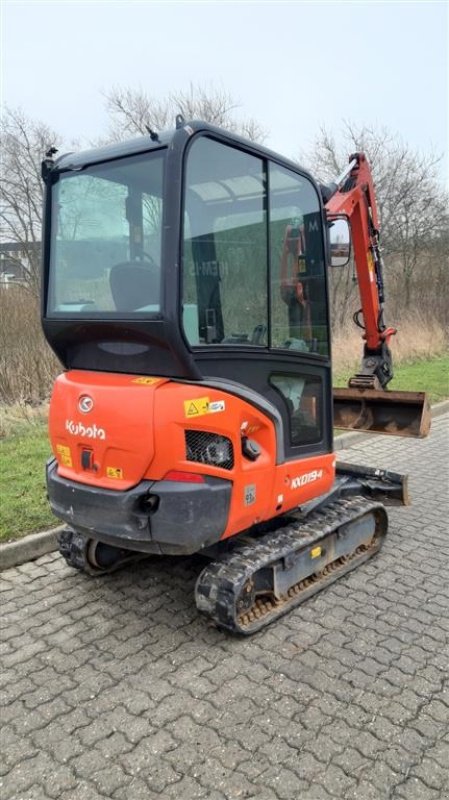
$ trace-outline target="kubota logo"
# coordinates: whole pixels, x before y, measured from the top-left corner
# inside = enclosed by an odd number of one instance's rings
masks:
[[[90,396],[86,395],[82,395],[79,399],[78,406],[79,410],[83,413],[89,413],[92,409],[94,404],[93,400]]]
[[[89,426],[86,426],[81,423],[76,423],[71,420],[66,420],[65,424],[65,428],[67,432],[75,436],[85,437],[91,439],[99,439],[106,440],[106,433],[104,429],[100,427],[97,427],[95,423]]]

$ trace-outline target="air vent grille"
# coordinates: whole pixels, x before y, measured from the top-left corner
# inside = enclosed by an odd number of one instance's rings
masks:
[[[226,437],[208,432],[196,430],[185,430],[186,448],[186,457],[189,461],[206,464],[228,470],[232,469],[234,465],[234,458],[232,441]]]

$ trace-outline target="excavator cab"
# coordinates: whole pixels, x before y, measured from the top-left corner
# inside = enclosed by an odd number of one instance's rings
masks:
[[[203,125],[182,127],[168,138],[149,142],[146,137],[131,145],[118,145],[96,152],[64,156],[48,171],[47,244],[45,260],[43,326],[50,343],[67,369],[164,376],[176,380],[234,381],[252,397],[264,398],[274,409],[282,435],[281,450],[290,457],[332,451],[332,408],[327,276],[326,217],[319,188],[309,175],[261,149]]]

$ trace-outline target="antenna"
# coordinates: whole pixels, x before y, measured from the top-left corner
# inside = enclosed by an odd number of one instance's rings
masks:
[[[157,132],[150,128],[151,127],[147,124],[145,124],[145,128],[149,134],[152,141],[159,141],[159,137]]]

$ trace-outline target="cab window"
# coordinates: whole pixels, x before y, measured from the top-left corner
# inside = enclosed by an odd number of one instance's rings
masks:
[[[183,305],[184,329],[191,344],[237,344],[253,346],[268,346],[267,310],[267,201],[265,173],[263,160],[205,137],[199,137],[191,146],[188,156],[186,175],[183,263]],[[195,337],[190,321],[198,318],[198,333]]]
[[[321,215],[319,201],[315,189],[308,179],[270,162],[269,169],[270,203],[271,317],[271,347],[298,350],[307,353],[328,355],[327,304]]]
[[[286,349],[328,356],[327,306],[322,221],[318,194],[310,180],[278,165],[205,136],[198,136],[188,150],[185,175],[183,254],[183,317],[185,334],[191,345],[228,345]]]

